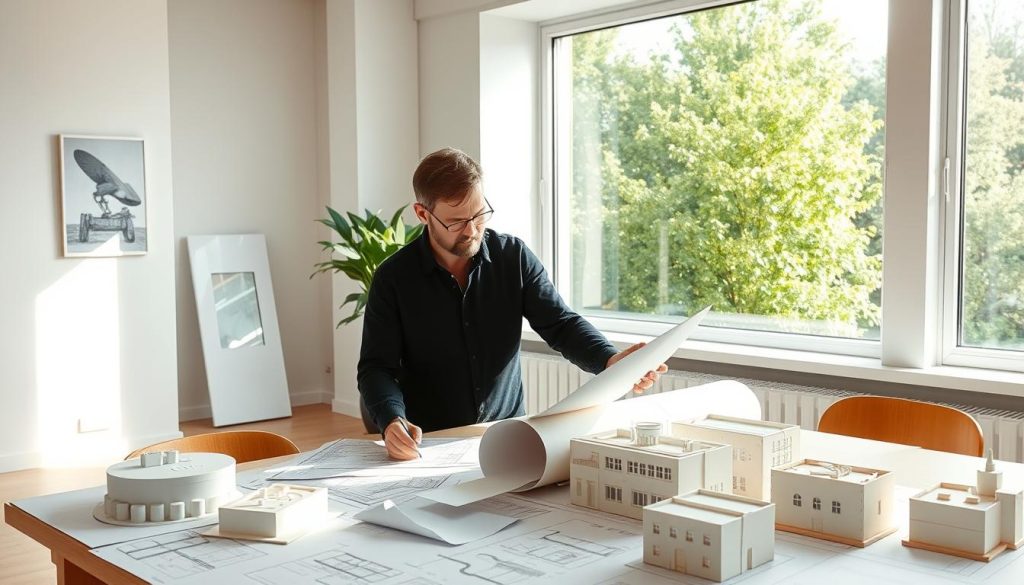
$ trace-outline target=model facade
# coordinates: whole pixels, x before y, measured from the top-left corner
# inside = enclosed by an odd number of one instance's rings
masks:
[[[644,562],[668,569],[716,581],[723,581],[772,560],[774,555],[775,506],[769,502],[703,490],[699,490],[655,503],[643,509]]]
[[[130,459],[110,466],[107,470],[107,491],[103,504],[94,511],[94,517],[105,522],[117,524],[136,524],[158,522],[173,522],[215,514],[220,506],[240,497],[236,487],[235,460],[227,455],[215,453],[194,453],[180,454],[176,451],[148,452],[135,459]]]
[[[888,471],[848,466],[823,461],[803,460],[790,466],[772,469],[771,501],[776,504],[776,529],[860,547],[866,546],[897,530],[893,522],[894,478]]]
[[[977,471],[977,481],[975,486],[944,483],[920,493],[910,499],[909,539],[902,542],[905,546],[935,551],[981,561],[989,561],[1007,548],[1016,549],[1024,544],[1024,531],[1021,526],[1024,519],[1024,493],[1020,490],[1003,490],[1001,472],[997,471],[990,450],[984,469]]]
[[[730,484],[732,472],[731,446],[724,444],[661,436],[661,425],[657,423],[639,423],[633,431],[621,429],[570,440],[570,478],[572,503],[578,505],[638,519],[642,519],[644,506],[696,489],[726,492]]]
[[[771,468],[790,464],[800,458],[800,426],[756,420],[711,415],[706,418],[695,422],[680,422],[672,424],[672,435],[730,444],[733,449],[733,464],[732,493],[761,500],[770,500]]]

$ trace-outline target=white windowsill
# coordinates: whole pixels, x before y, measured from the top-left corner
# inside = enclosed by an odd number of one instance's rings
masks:
[[[673,354],[674,358],[750,367],[869,380],[883,382],[1012,396],[1024,397],[1024,373],[948,366],[937,366],[919,369],[882,366],[877,359],[861,357],[688,340]],[[616,347],[623,348],[638,342],[652,340],[650,336],[611,332],[603,332]],[[544,342],[542,338],[531,329],[524,325],[522,339],[530,341]]]

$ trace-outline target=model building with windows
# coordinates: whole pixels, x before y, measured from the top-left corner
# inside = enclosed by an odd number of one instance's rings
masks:
[[[980,561],[989,561],[1007,548],[1016,549],[1024,544],[1022,490],[1002,490],[1002,474],[997,471],[990,450],[984,469],[977,471],[977,481],[975,486],[944,483],[920,493],[910,499],[909,512],[909,539],[902,542],[905,546],[958,556]]]
[[[776,529],[859,547],[864,547],[897,530],[893,521],[894,481],[893,474],[887,471],[849,466],[823,461],[803,460],[788,466],[772,469],[771,501],[776,504]]]
[[[733,466],[732,493],[762,500],[769,500],[771,496],[770,484],[772,468],[789,464],[800,458],[800,426],[764,421],[711,415],[703,419],[692,422],[678,422],[672,424],[672,435],[730,444],[733,449]]]
[[[772,560],[774,556],[774,539],[775,507],[772,503],[744,497],[698,490],[650,505],[643,510],[644,563],[716,581],[724,581]]]
[[[697,489],[704,489],[720,492],[728,491],[732,474],[732,451],[729,445],[696,440],[661,436],[661,423],[638,423],[632,431],[621,429],[572,439],[570,443],[570,468],[571,500],[574,504],[641,520],[643,506]]]

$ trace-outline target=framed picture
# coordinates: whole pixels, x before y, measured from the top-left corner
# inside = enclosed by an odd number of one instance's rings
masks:
[[[60,135],[62,194],[63,251],[65,257],[103,257],[146,254],[147,250],[147,199],[144,142],[141,138],[101,137],[69,135]]]

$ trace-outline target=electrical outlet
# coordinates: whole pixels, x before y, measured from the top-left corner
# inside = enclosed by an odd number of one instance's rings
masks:
[[[106,417],[94,416],[86,416],[78,419],[78,433],[88,433],[108,430],[110,427],[110,422]]]

